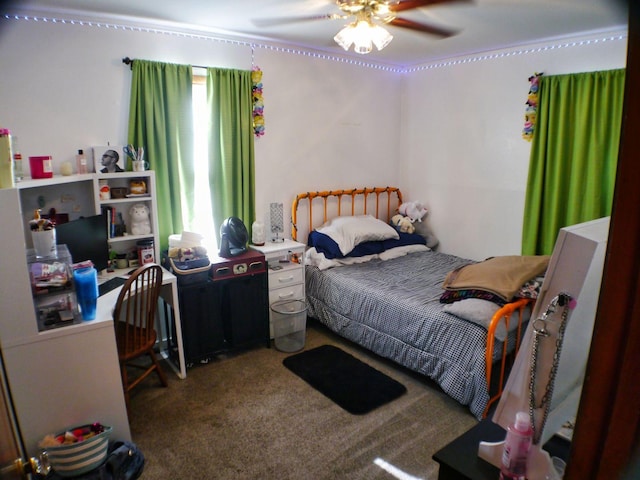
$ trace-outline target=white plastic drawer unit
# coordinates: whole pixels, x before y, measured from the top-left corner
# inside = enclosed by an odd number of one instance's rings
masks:
[[[276,270],[269,270],[269,285],[270,289],[277,289],[281,287],[298,284],[302,284],[304,281],[304,272],[303,268],[286,268],[288,269]]]
[[[298,300],[305,301],[305,272],[303,260],[305,249],[305,245],[286,238],[283,242],[267,242],[263,245],[259,246],[251,245],[252,249],[257,250],[263,253],[268,264],[268,276],[269,304],[283,300]],[[292,258],[295,255],[303,261],[296,263]],[[271,324],[271,336],[273,339],[273,329]],[[270,320],[272,320],[272,313],[270,310]]]
[[[290,300],[294,299],[299,300],[304,300],[304,287],[302,283],[296,284],[276,289],[270,289],[269,294],[269,303],[270,305],[277,301],[286,300]]]

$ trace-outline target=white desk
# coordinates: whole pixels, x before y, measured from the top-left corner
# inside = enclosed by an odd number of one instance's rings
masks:
[[[38,452],[37,443],[46,433],[55,433],[69,426],[91,423],[97,421],[113,427],[112,439],[131,441],[131,437],[123,392],[113,325],[113,309],[121,288],[117,288],[98,298],[96,320],[82,322],[9,339],[2,339],[2,349],[6,365],[11,368],[10,380],[13,397],[18,409],[19,421],[28,452],[33,456]],[[177,289],[177,277],[163,269],[163,287],[160,292],[164,300],[173,306],[178,349],[179,365],[175,366],[171,359],[167,361],[181,379],[186,377]],[[26,307],[34,327],[36,322],[31,299]],[[101,281],[111,277],[126,274],[127,269],[99,277]]]
[[[186,378],[186,367],[183,343],[177,283],[177,277],[163,267],[163,279],[160,294],[164,301],[172,307],[175,326],[175,331],[178,354],[178,365],[175,364],[168,350],[168,339],[160,339],[161,348],[160,353],[181,380]],[[98,298],[96,321],[113,320],[113,311],[120,289],[115,287],[115,289]],[[99,280],[100,283],[116,276],[127,277],[126,273],[130,271],[130,267],[100,275]],[[162,327],[157,330],[162,332]],[[92,322],[84,322],[88,324]]]

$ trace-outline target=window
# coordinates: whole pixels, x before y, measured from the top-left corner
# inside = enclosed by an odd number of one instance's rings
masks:
[[[194,74],[192,97],[194,136],[194,201],[196,206],[194,215],[193,224],[184,226],[185,230],[199,233],[203,235],[203,243],[210,255],[217,251],[216,231],[213,221],[209,180],[207,136],[208,136],[210,116],[207,110],[206,79],[204,75]],[[184,218],[189,218],[185,214]]]

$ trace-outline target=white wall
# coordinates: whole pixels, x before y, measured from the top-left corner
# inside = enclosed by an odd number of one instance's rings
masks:
[[[205,66],[252,69],[252,50],[248,44],[124,29],[0,18],[0,124],[16,135],[25,161],[29,155],[53,155],[55,174],[63,162],[73,159],[77,149],[106,144],[126,144],[131,75],[121,58],[128,57]],[[270,202],[282,202],[285,207],[285,225],[287,235],[291,202],[297,193],[308,190],[396,184],[400,120],[400,78],[395,73],[275,49],[255,48],[253,60],[263,71],[266,135],[256,140],[256,191],[258,216],[265,218]]]
[[[488,53],[482,58],[470,57],[451,60],[408,74],[403,102],[405,160],[400,182],[405,192],[405,199],[425,201],[430,211],[428,219],[440,242],[440,251],[478,260],[497,255],[520,254],[524,204],[530,151],[530,143],[522,139],[525,105],[529,88],[528,78],[537,71],[548,75],[623,68],[626,61],[626,34],[619,32],[618,37],[599,35]]]
[[[50,154],[54,159],[54,172],[80,148],[89,149],[93,145],[126,143],[131,71],[120,61],[125,57],[210,66],[250,69],[253,62],[263,69],[266,135],[256,139],[256,205],[258,217],[266,220],[269,202],[283,202],[287,227],[291,201],[298,192],[321,189],[395,185],[402,189],[406,200],[423,200],[430,209],[429,220],[441,243],[440,250],[473,259],[505,254],[519,254],[530,144],[521,138],[529,76],[536,72],[554,74],[625,67],[626,38],[532,52],[537,45],[487,54],[487,59],[464,63],[458,59],[400,74],[328,59],[308,52],[302,55],[279,48],[255,48],[242,43],[124,29],[0,18],[0,125],[11,129],[19,139],[23,156]],[[529,48],[530,53],[512,54]],[[602,34],[587,39],[603,39]]]
[[[291,203],[297,193],[316,190],[385,185],[396,185],[399,179],[397,166],[401,158],[399,151],[401,77],[397,74],[321,59],[276,52],[256,50],[255,63],[263,69],[266,134],[256,140],[256,206],[258,218],[266,218],[270,202],[282,202],[285,208],[285,231],[287,227]]]

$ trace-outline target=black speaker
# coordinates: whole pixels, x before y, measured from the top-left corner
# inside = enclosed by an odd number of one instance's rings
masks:
[[[219,257],[227,258],[239,255],[247,251],[248,232],[242,220],[236,217],[228,217],[223,223],[220,230],[221,238],[221,244],[219,252]]]

